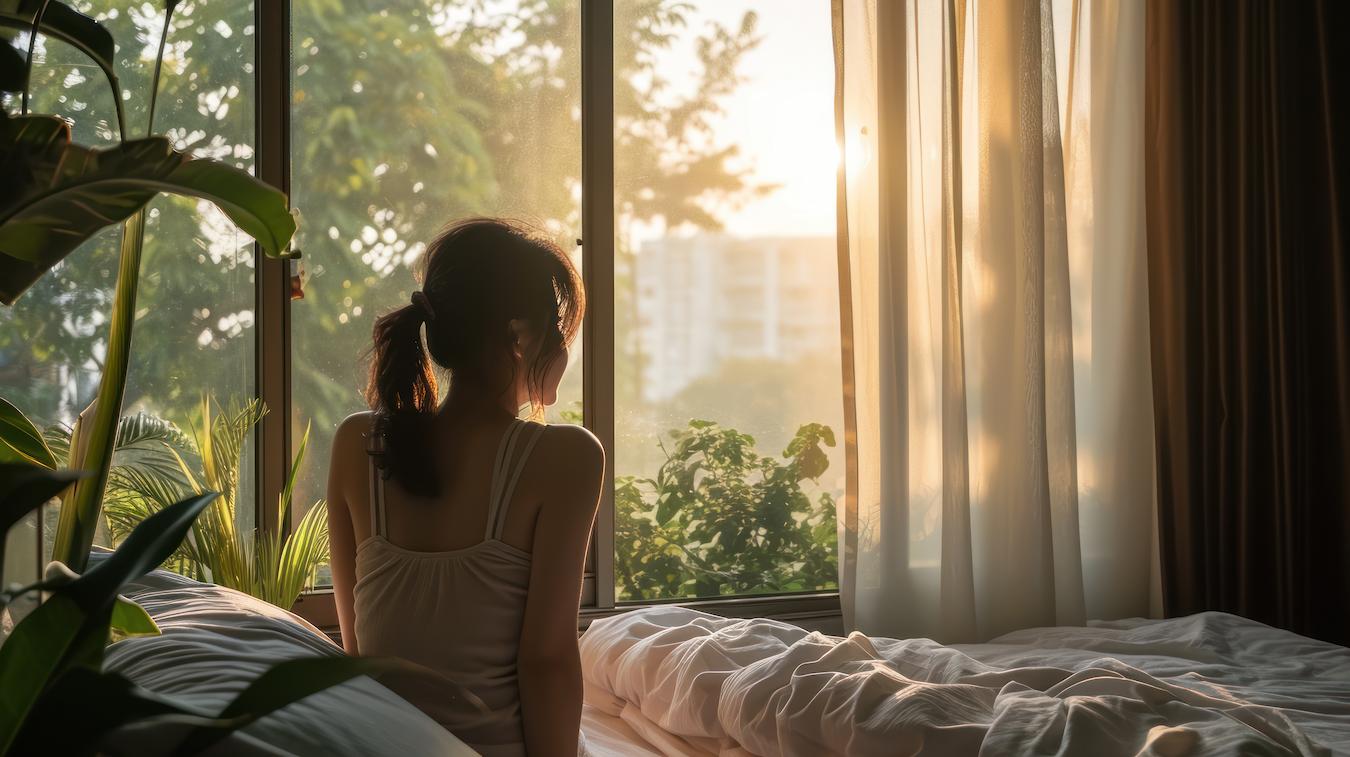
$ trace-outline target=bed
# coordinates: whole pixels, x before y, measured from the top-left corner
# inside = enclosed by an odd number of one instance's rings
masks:
[[[944,646],[926,639],[894,640],[862,636],[831,637],[770,620],[729,620],[680,607],[664,607],[626,614],[595,623],[581,639],[588,708],[622,722],[665,754],[853,755],[1058,754],[1109,755],[1158,754],[1350,754],[1350,649],[1305,638],[1232,615],[1210,612],[1171,620],[1132,619],[1072,627],[1027,629],[981,644]]]
[[[1207,613],[1168,621],[1132,620],[1020,631],[985,644],[944,646],[928,640],[828,636],[776,621],[724,619],[679,606],[642,609],[594,622],[581,641],[586,693],[582,736],[593,757],[672,755],[1133,754],[1350,754],[1350,651],[1230,615]],[[323,634],[300,618],[239,593],[157,570],[125,590],[154,615],[164,635],[122,641],[109,648],[107,665],[148,688],[209,709],[219,707],[270,663],[300,655],[341,654]],[[358,678],[265,717],[213,750],[213,754],[450,755],[474,753],[419,711],[373,680]],[[116,733],[109,754],[157,754],[173,740],[160,729],[132,729]]]

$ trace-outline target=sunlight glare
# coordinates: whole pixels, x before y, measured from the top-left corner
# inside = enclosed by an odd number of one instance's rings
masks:
[[[855,176],[871,164],[872,154],[871,142],[865,127],[858,132],[851,133],[846,136],[843,151],[839,150],[837,143],[832,148],[835,153],[835,163],[837,167],[840,160],[844,160],[847,176]]]

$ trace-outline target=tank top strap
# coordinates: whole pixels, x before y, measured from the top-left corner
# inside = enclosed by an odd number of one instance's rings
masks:
[[[506,481],[506,470],[513,455],[519,434],[524,424],[518,419],[513,419],[511,424],[502,436],[495,459],[491,481],[487,515],[484,533],[484,540],[494,538],[494,524],[501,506],[502,494]]]
[[[506,514],[513,497],[515,489],[530,457],[533,448],[543,433],[543,426],[531,423],[521,423],[520,426],[525,429],[520,435],[525,437],[523,450],[510,469],[510,475],[504,488],[500,493],[500,498],[491,523],[490,539],[500,539],[506,522]]]
[[[368,471],[370,493],[369,502],[372,535],[387,536],[387,518],[384,505],[384,478],[383,471],[379,464],[379,457],[384,454],[385,440],[378,418],[372,425],[367,437]]]

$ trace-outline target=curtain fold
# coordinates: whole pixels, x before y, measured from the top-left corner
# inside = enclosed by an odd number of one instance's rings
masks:
[[[1350,643],[1350,291],[1350,270],[1345,239],[1347,159],[1347,84],[1346,32],[1350,30],[1350,11],[1342,1],[1273,2],[1202,0],[1186,3],[1151,0],[1148,5],[1147,148],[1148,248],[1159,469],[1159,525],[1166,610],[1169,615],[1221,609],[1345,645]]]
[[[838,126],[843,150],[840,172],[841,307],[851,416],[849,490],[840,505],[841,589],[847,626],[882,635],[970,642],[1028,626],[1083,623],[1087,618],[1148,614],[1153,596],[1153,459],[1143,204],[1143,7],[1130,0],[834,0]]]

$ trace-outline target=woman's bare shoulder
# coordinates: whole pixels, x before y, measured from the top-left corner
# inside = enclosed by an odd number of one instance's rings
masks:
[[[350,415],[340,422],[335,432],[332,448],[332,454],[336,458],[340,455],[353,456],[357,452],[364,454],[366,450],[366,441],[371,430],[375,416],[372,411],[361,411]]]
[[[605,453],[602,444],[590,430],[575,424],[543,425],[536,455],[544,470],[540,470],[549,480],[564,484],[573,484],[583,487],[589,487],[593,481],[597,486],[605,464]]]

